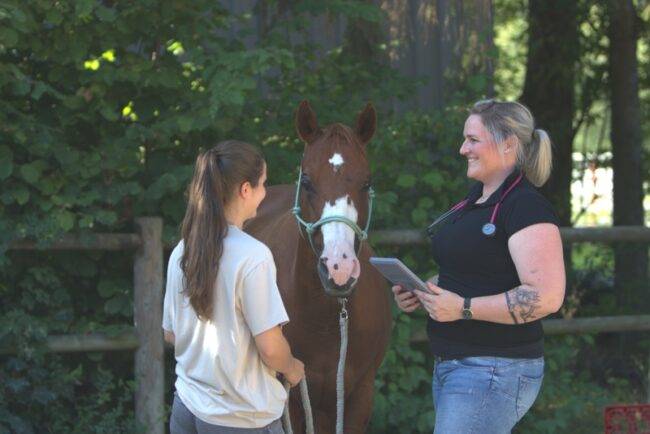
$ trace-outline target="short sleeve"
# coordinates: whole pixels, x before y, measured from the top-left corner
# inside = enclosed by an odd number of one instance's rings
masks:
[[[536,191],[527,191],[515,198],[511,206],[504,214],[504,226],[507,237],[509,238],[519,231],[529,226],[540,223],[550,223],[559,226],[559,220],[554,210],[549,201]]]
[[[162,328],[167,331],[174,332],[173,326],[175,309],[174,304],[175,299],[174,294],[181,290],[182,282],[182,273],[180,269],[177,251],[178,247],[177,247],[170,256],[168,264],[165,294],[164,299],[163,311]]]
[[[276,281],[276,269],[272,257],[269,253],[270,257],[262,261],[246,274],[244,278],[240,293],[242,310],[244,318],[250,329],[253,336],[256,336],[276,326],[287,323],[289,319],[282,300]]]

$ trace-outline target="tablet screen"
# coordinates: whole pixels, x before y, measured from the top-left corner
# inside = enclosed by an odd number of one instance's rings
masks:
[[[416,289],[423,291],[428,292],[426,284],[397,258],[391,258],[371,257],[369,260],[372,265],[388,280],[394,285],[400,285],[406,289],[412,291]]]

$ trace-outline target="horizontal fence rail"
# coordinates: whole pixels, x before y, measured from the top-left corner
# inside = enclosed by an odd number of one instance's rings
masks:
[[[10,243],[9,248],[13,250],[105,250],[109,251],[132,250],[139,248],[142,242],[139,234],[122,233],[102,234],[66,235],[53,241],[39,242],[28,240],[18,240]]]
[[[561,319],[550,319],[542,321],[545,335],[554,335],[643,331],[650,331],[650,315],[624,315],[619,316]],[[48,351],[57,353],[105,351],[115,351],[134,350],[139,347],[134,329],[118,336],[109,336],[99,333],[72,335],[55,335],[48,337],[45,344]],[[425,330],[412,334],[411,341],[415,343],[427,341]],[[0,349],[0,355],[15,353],[15,348],[5,347]]]
[[[48,336],[45,342],[46,349],[50,352],[57,353],[91,352],[102,351],[134,350],[138,348],[139,344],[135,333],[135,329],[116,336],[111,336],[101,333],[75,334],[61,335],[52,335]],[[0,355],[14,354],[17,349],[10,347],[2,347],[0,350]]]
[[[598,333],[615,332],[642,331],[650,331],[650,315],[627,315],[625,316],[591,317],[587,318],[555,319],[542,320],[544,335],[548,336],[553,335]],[[410,342],[424,342],[428,339],[424,330],[413,334]]]
[[[618,226],[614,227],[584,227],[580,228],[566,227],[560,227],[561,236],[564,243],[591,242],[601,242],[605,243],[624,242],[629,242],[650,243],[650,227],[638,226]],[[399,246],[422,245],[428,244],[429,240],[424,230],[406,229],[399,230],[377,230],[369,232],[369,238],[373,245],[386,245]]]
[[[127,233],[99,234],[66,235],[56,240],[41,243],[29,240],[17,240],[10,243],[9,248],[13,250],[107,250],[112,251],[137,249],[141,244],[140,235]],[[638,226],[618,226],[614,227],[584,227],[580,228],[566,227],[559,228],[564,243],[593,242],[613,243],[618,242],[631,242],[650,243],[650,227]],[[429,242],[424,230],[408,229],[393,229],[391,230],[375,230],[370,232],[369,237],[374,245],[392,245],[397,246],[424,245]],[[164,246],[168,248],[175,246],[176,241]]]

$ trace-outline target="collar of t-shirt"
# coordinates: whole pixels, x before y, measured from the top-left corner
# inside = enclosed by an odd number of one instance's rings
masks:
[[[471,188],[466,198],[470,206],[479,207],[488,207],[496,205],[504,192],[516,179],[522,171],[515,169],[504,181],[497,190],[492,193],[484,202],[478,204],[474,203],[482,196],[483,190],[483,183],[479,182],[475,183]]]

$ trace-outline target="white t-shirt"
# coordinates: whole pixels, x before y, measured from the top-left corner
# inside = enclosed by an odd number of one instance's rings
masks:
[[[186,296],[182,293],[184,281],[180,263],[183,251],[183,240],[176,246],[169,258],[162,328],[175,334],[176,389],[183,403],[198,418],[208,423],[239,428],[260,428],[281,417],[287,397],[286,391],[273,370],[264,364],[255,345],[254,336],[287,322],[288,318],[276,282],[276,270],[272,254],[267,246],[231,224],[224,242],[214,292],[214,306],[211,321],[200,321]]]

